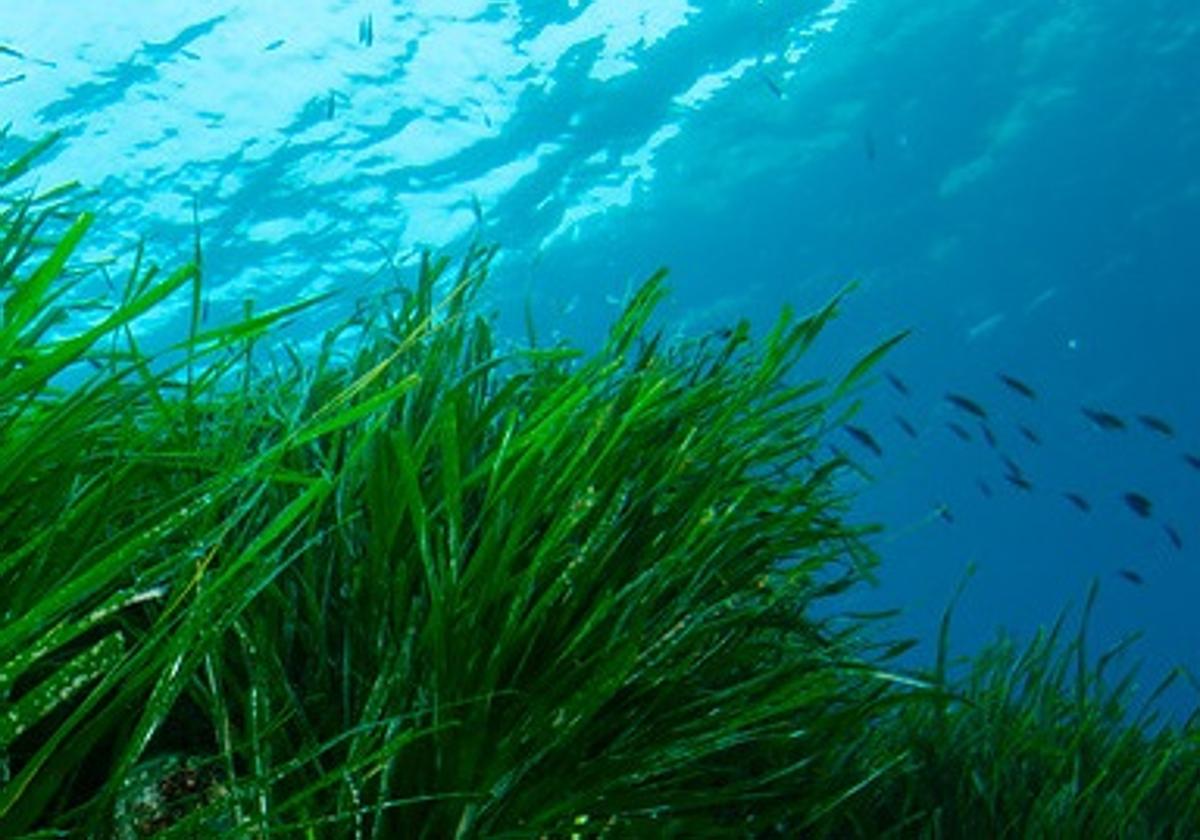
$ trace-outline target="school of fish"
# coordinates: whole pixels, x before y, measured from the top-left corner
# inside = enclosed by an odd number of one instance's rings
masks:
[[[951,408],[954,418],[945,422],[945,428],[963,444],[981,440],[994,452],[1001,466],[1003,479],[1018,492],[1033,493],[1036,488],[1032,477],[1011,454],[1002,450],[996,430],[997,422],[982,400],[959,391],[945,391],[941,398]],[[1135,428],[1172,442],[1176,440],[1175,427],[1162,417],[1145,412],[1124,416],[1094,405],[1083,405],[1079,410],[1081,419],[1103,434],[1128,434]],[[1158,518],[1156,505],[1141,489],[1127,488],[1116,498],[1136,519],[1157,523],[1167,543],[1176,553],[1184,550],[1184,539],[1175,524]],[[995,375],[1001,389],[1009,398],[1035,405],[1039,400],[1038,390],[1022,378],[1002,370]],[[858,445],[876,458],[884,457],[884,446],[866,426],[845,423],[842,428]],[[1090,515],[1094,510],[1093,500],[1078,488],[1064,487],[1053,490],[1068,505],[1080,514]],[[913,390],[901,376],[892,371],[884,371],[884,377],[903,403],[913,398]],[[892,413],[893,421],[907,437],[916,440],[922,433],[902,410]],[[1014,429],[1029,446],[1040,446],[1043,440],[1037,430],[1025,423],[1012,423]],[[1136,569],[1124,565],[1115,572],[1123,581],[1140,586],[1145,584],[1145,575]],[[1184,451],[1179,454],[1182,468],[1200,472],[1200,453]],[[984,498],[992,498],[996,491],[988,480],[978,476],[974,483]],[[937,516],[946,523],[953,523],[955,518],[949,506],[943,503],[936,508]],[[848,457],[835,447],[835,451],[843,458]]]

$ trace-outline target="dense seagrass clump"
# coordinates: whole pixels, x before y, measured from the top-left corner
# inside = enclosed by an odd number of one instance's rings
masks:
[[[852,369],[838,390],[787,378],[836,305],[802,321],[786,314],[763,340],[751,340],[747,325],[710,340],[667,343],[647,325],[666,288],[661,273],[643,285],[596,354],[533,346],[501,351],[475,301],[492,252],[474,247],[452,277],[446,260],[426,258],[411,290],[400,285],[329,334],[309,357],[287,346],[262,351],[264,331],[309,302],[202,330],[199,260],[163,279],[136,254],[119,297],[74,303],[70,288],[101,268],[71,259],[93,217],[76,213],[66,189],[6,199],[1,229],[0,426],[0,710],[0,833],[10,836],[39,826],[144,833],[241,826],[249,833],[302,830],[438,837],[648,826],[769,823],[787,811],[830,809],[867,779],[830,744],[860,732],[887,679],[866,679],[849,627],[811,617],[809,602],[849,585],[872,563],[832,481],[840,463],[818,450],[830,406],[863,377],[874,356]],[[154,358],[139,349],[137,317],[190,287],[194,312],[186,338]],[[4,174],[9,184],[29,165],[23,157]]]
[[[270,333],[315,298],[218,327],[203,324],[201,259],[163,277],[136,252],[122,277],[76,253],[93,220],[70,185],[42,192],[14,189],[49,140],[0,170],[0,836],[160,837],[1039,836],[1055,825],[1092,838],[1194,825],[1200,809],[1200,751],[1192,728],[1156,736],[1124,714],[1125,688],[1104,689],[1105,658],[1090,671],[1082,642],[1060,646],[1056,631],[1020,655],[1010,646],[984,652],[964,681],[948,677],[944,631],[935,670],[917,679],[881,667],[912,643],[873,640],[863,617],[812,608],[869,575],[876,560],[846,516],[850,500],[824,438],[853,412],[852,396],[897,335],[832,381],[801,376],[803,355],[837,310],[838,300],[805,320],[787,312],[760,338],[745,325],[697,340],[667,340],[651,325],[666,279],[659,272],[639,289],[597,352],[499,342],[478,301],[493,251],[473,246],[458,266],[427,256],[414,277],[365,304],[306,353]],[[158,354],[142,351],[138,319],[190,291],[187,335]],[[101,276],[120,292],[89,300],[80,291]]]
[[[1094,658],[1088,647],[1089,625],[1100,587],[1091,583],[1076,632],[1067,633],[1067,611],[1023,645],[1006,634],[954,665],[949,656],[949,629],[957,594],[943,615],[935,665],[923,678],[948,690],[897,703],[875,721],[878,738],[871,749],[881,755],[904,754],[904,760],[846,808],[822,823],[834,836],[877,837],[948,837],[1179,838],[1200,836],[1200,706],[1185,721],[1165,721],[1156,703],[1171,686],[1196,679],[1182,668],[1174,668],[1139,698],[1137,665],[1117,670],[1139,635],[1126,636]]]

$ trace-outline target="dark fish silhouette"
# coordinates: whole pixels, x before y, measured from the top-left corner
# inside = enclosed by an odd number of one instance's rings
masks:
[[[888,370],[884,375],[895,390],[905,397],[910,396],[910,391],[906,383],[896,375]]]
[[[949,524],[954,524],[955,518],[951,510],[948,505],[943,503],[937,506],[935,510],[936,514],[945,522]]]
[[[1007,471],[1004,478],[1019,489],[1027,491],[1031,491],[1033,488],[1032,482],[1027,477],[1020,465],[1007,456],[1002,454],[1001,458],[1006,467]]]
[[[982,479],[977,479],[976,483],[982,494],[988,498],[992,498],[993,494],[992,489],[988,483]]]
[[[1163,526],[1165,532],[1176,550],[1182,550],[1183,546],[1182,538],[1176,529],[1170,523],[1165,523]]]
[[[871,434],[866,430],[860,427],[849,424],[845,424],[843,427],[845,431],[853,437],[856,441],[879,457],[883,456],[883,449]]]
[[[985,423],[980,424],[982,435],[989,446],[994,449],[997,447],[997,440],[995,435],[989,426]]]
[[[899,415],[894,415],[895,421],[908,436],[914,439],[918,438],[918,433],[911,423],[903,417]]]
[[[1132,491],[1124,493],[1123,497],[1126,504],[1134,513],[1143,518],[1150,518],[1152,511],[1152,502],[1145,496],[1137,492]]]
[[[1144,584],[1144,579],[1138,572],[1125,568],[1123,568],[1118,570],[1117,574],[1129,582],[1139,586]]]
[[[1137,418],[1145,427],[1157,433],[1167,437],[1174,437],[1174,431],[1170,424],[1160,418],[1153,415],[1143,414],[1138,414]]]
[[[1080,409],[1085,416],[1101,429],[1110,431],[1119,430],[1125,430],[1126,424],[1122,419],[1111,413],[1103,410],[1086,407]]]
[[[1185,462],[1194,469],[1200,470],[1200,456],[1189,453],[1185,453],[1181,456]]]
[[[970,433],[961,425],[952,421],[946,422],[946,425],[957,437],[964,441],[968,442],[972,440]]]
[[[948,392],[944,395],[946,400],[956,407],[964,411],[973,415],[981,420],[986,420],[988,415],[984,409],[978,403],[971,399],[960,394]]]
[[[1032,491],[1033,486],[1030,480],[1022,474],[1008,473],[1004,477],[1009,482],[1019,489],[1028,492]]]
[[[1008,456],[1002,454],[1001,459],[1005,465],[1009,473],[1016,475],[1024,475],[1024,471],[1020,465],[1018,464]]]
[[[1029,427],[1024,425],[1019,425],[1018,428],[1021,434],[1026,440],[1035,445],[1040,445],[1041,441],[1040,436],[1033,430]]]
[[[1023,381],[1007,374],[1001,372],[997,374],[998,378],[1009,388],[1027,399],[1034,400],[1037,398],[1036,391]]]
[[[1079,494],[1074,492],[1064,492],[1062,496],[1079,510],[1083,512],[1090,512],[1091,505],[1086,498]]]
[[[762,79],[764,83],[770,91],[777,99],[784,100],[785,96],[784,92],[776,82],[764,73],[762,75]]]

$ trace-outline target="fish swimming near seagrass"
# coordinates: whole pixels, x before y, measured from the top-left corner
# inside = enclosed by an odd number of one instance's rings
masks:
[[[947,428],[952,432],[961,440],[967,442],[971,442],[972,438],[969,432],[959,423],[952,421],[948,421],[946,424]]]
[[[1008,455],[1001,454],[1001,459],[1009,473],[1017,475],[1024,475],[1024,469]]]
[[[911,438],[916,439],[918,435],[917,431],[913,425],[906,419],[902,416],[897,414],[894,418],[896,422],[904,432],[907,435]]]
[[[1164,523],[1163,528],[1173,546],[1177,550],[1182,550],[1183,546],[1183,541],[1177,529],[1168,523]]]
[[[1123,494],[1123,499],[1128,507],[1137,515],[1142,518],[1147,518],[1151,517],[1153,505],[1150,499],[1138,492],[1134,491],[1130,491]]]
[[[1164,420],[1154,415],[1144,414],[1139,414],[1137,417],[1138,421],[1145,427],[1165,437],[1174,437],[1174,430],[1172,426]]]
[[[1104,410],[1088,407],[1082,407],[1081,412],[1099,428],[1108,431],[1125,430],[1126,424],[1121,418],[1110,412]]]
[[[883,451],[881,446],[871,433],[861,427],[849,424],[844,424],[843,429],[861,445],[868,449],[878,457],[882,457]]]
[[[976,417],[981,420],[986,420],[988,416],[984,408],[978,403],[972,399],[963,395],[952,392],[948,392],[944,395],[946,400],[956,407]]]
[[[1030,386],[1022,380],[1002,372],[997,374],[1001,382],[1011,390],[1025,398],[1034,401],[1037,397],[1036,391]]]
[[[898,376],[890,371],[885,371],[885,377],[897,392],[906,397],[910,395],[910,390],[907,384]]]
[[[1001,458],[1005,465],[1007,470],[1004,477],[1007,481],[1019,489],[1029,492],[1033,490],[1033,485],[1019,464],[1006,455],[1001,454]]]
[[[997,439],[991,428],[985,423],[980,422],[980,426],[982,435],[990,448],[995,449],[997,448]]]
[[[1072,491],[1063,492],[1063,497],[1081,512],[1091,512],[1091,503],[1080,494]]]
[[[1033,484],[1026,476],[1022,474],[1006,473],[1004,478],[1019,489],[1027,492],[1031,492],[1033,488]]]

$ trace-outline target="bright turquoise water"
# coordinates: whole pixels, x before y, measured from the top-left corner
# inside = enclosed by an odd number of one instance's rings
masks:
[[[979,565],[956,616],[955,639],[966,650],[1003,626],[1024,636],[1100,577],[1096,646],[1144,628],[1145,685],[1176,661],[1200,672],[1200,474],[1182,456],[1200,453],[1200,164],[1200,5],[1182,0],[855,2],[620,0],[517,4],[476,2],[92,3],[0,3],[0,116],[23,141],[57,128],[67,137],[37,177],[44,187],[73,177],[101,190],[113,237],[93,240],[92,257],[125,253],[139,233],[164,263],[190,256],[192,197],[200,212],[211,319],[234,318],[246,296],[267,307],[326,287],[344,290],[341,300],[291,332],[310,337],[424,245],[459,250],[475,230],[505,246],[491,295],[505,326],[515,331],[527,295],[545,329],[592,343],[635,281],[662,263],[672,267],[676,296],[664,318],[670,330],[705,331],[744,315],[765,324],[784,300],[812,308],[852,277],[863,283],[808,371],[842,367],[878,339],[905,326],[916,330],[887,366],[911,387],[907,398],[882,381],[857,421],[880,441],[881,459],[838,434],[876,475],[857,515],[887,523],[881,589],[857,599],[908,607],[900,629],[928,638],[967,563]],[[942,398],[953,390],[985,407],[997,449],[982,441],[980,426]],[[1131,424],[1125,431],[1101,431],[1080,413],[1084,405],[1112,411]],[[1038,389],[1035,403],[1002,386],[996,372],[1013,373]],[[1002,452],[1019,465],[1034,487],[1026,493],[1006,480]],[[175,314],[147,327],[165,338],[183,329],[182,298]],[[1133,490],[1153,500],[1152,517],[1140,519],[1121,498]],[[1132,419],[1140,412],[1164,417],[1176,433],[1169,439]],[[1085,514],[1062,497],[1076,491],[1092,504]],[[895,422],[897,412],[921,432],[914,441]],[[946,422],[961,422],[974,439],[959,441]],[[1195,697],[1181,691],[1169,699],[1180,710]],[[1022,437],[1018,423],[1037,431],[1040,446]],[[912,653],[914,663],[932,656],[928,643]]]

